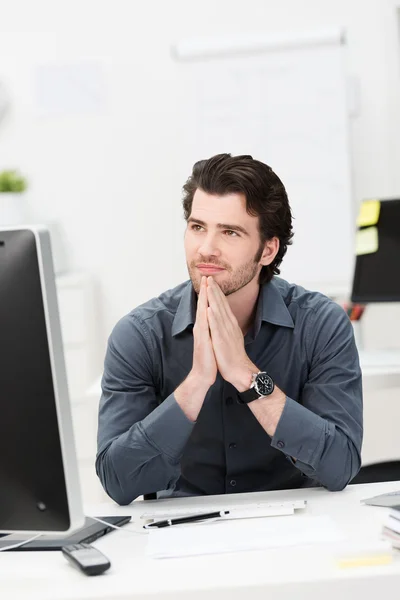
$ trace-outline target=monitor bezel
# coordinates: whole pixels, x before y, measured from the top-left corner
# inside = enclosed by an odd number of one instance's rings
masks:
[[[352,303],[366,304],[373,303],[388,303],[399,302],[400,300],[399,296],[387,295],[377,295],[373,294],[365,295],[361,295],[355,292],[358,283],[361,276],[360,269],[361,271],[361,262],[362,256],[355,256],[355,260],[351,292],[350,299]],[[400,197],[391,197],[389,198],[383,198],[379,200],[381,204],[393,202],[400,202]]]
[[[43,225],[20,225],[6,227],[0,225],[0,233],[15,231],[28,231],[33,233],[35,239],[40,279],[40,284],[43,302],[45,322],[53,383],[53,387],[59,433],[68,509],[69,513],[69,529],[61,530],[13,529],[0,529],[0,533],[47,534],[57,534],[68,535],[83,526],[85,521],[82,500],[78,465],[70,399],[69,395],[59,312],[50,236],[49,230]]]

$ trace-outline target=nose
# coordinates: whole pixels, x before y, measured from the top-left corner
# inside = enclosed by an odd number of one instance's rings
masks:
[[[204,234],[202,237],[201,243],[198,249],[199,254],[203,256],[220,256],[220,252],[217,241],[216,236],[211,232],[209,232]]]

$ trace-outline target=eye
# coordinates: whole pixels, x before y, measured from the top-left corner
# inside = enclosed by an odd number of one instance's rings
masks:
[[[224,230],[224,233],[228,235],[228,237],[233,237],[235,236],[240,237],[238,233],[232,230]]]
[[[197,224],[192,224],[190,227],[191,230],[195,231],[199,231],[204,228],[201,227],[203,226],[201,226]]]

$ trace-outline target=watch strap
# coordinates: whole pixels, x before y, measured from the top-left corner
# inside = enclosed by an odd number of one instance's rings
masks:
[[[245,390],[247,391],[238,393],[238,403],[241,404],[247,404],[261,397],[260,396],[260,395],[255,388],[255,387]]]

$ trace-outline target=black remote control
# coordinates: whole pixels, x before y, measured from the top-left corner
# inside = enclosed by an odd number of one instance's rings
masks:
[[[68,561],[81,570],[87,575],[97,575],[101,574],[110,568],[111,565],[109,560],[100,551],[89,544],[85,543],[81,543],[79,544],[75,544],[62,547],[62,552]]]

